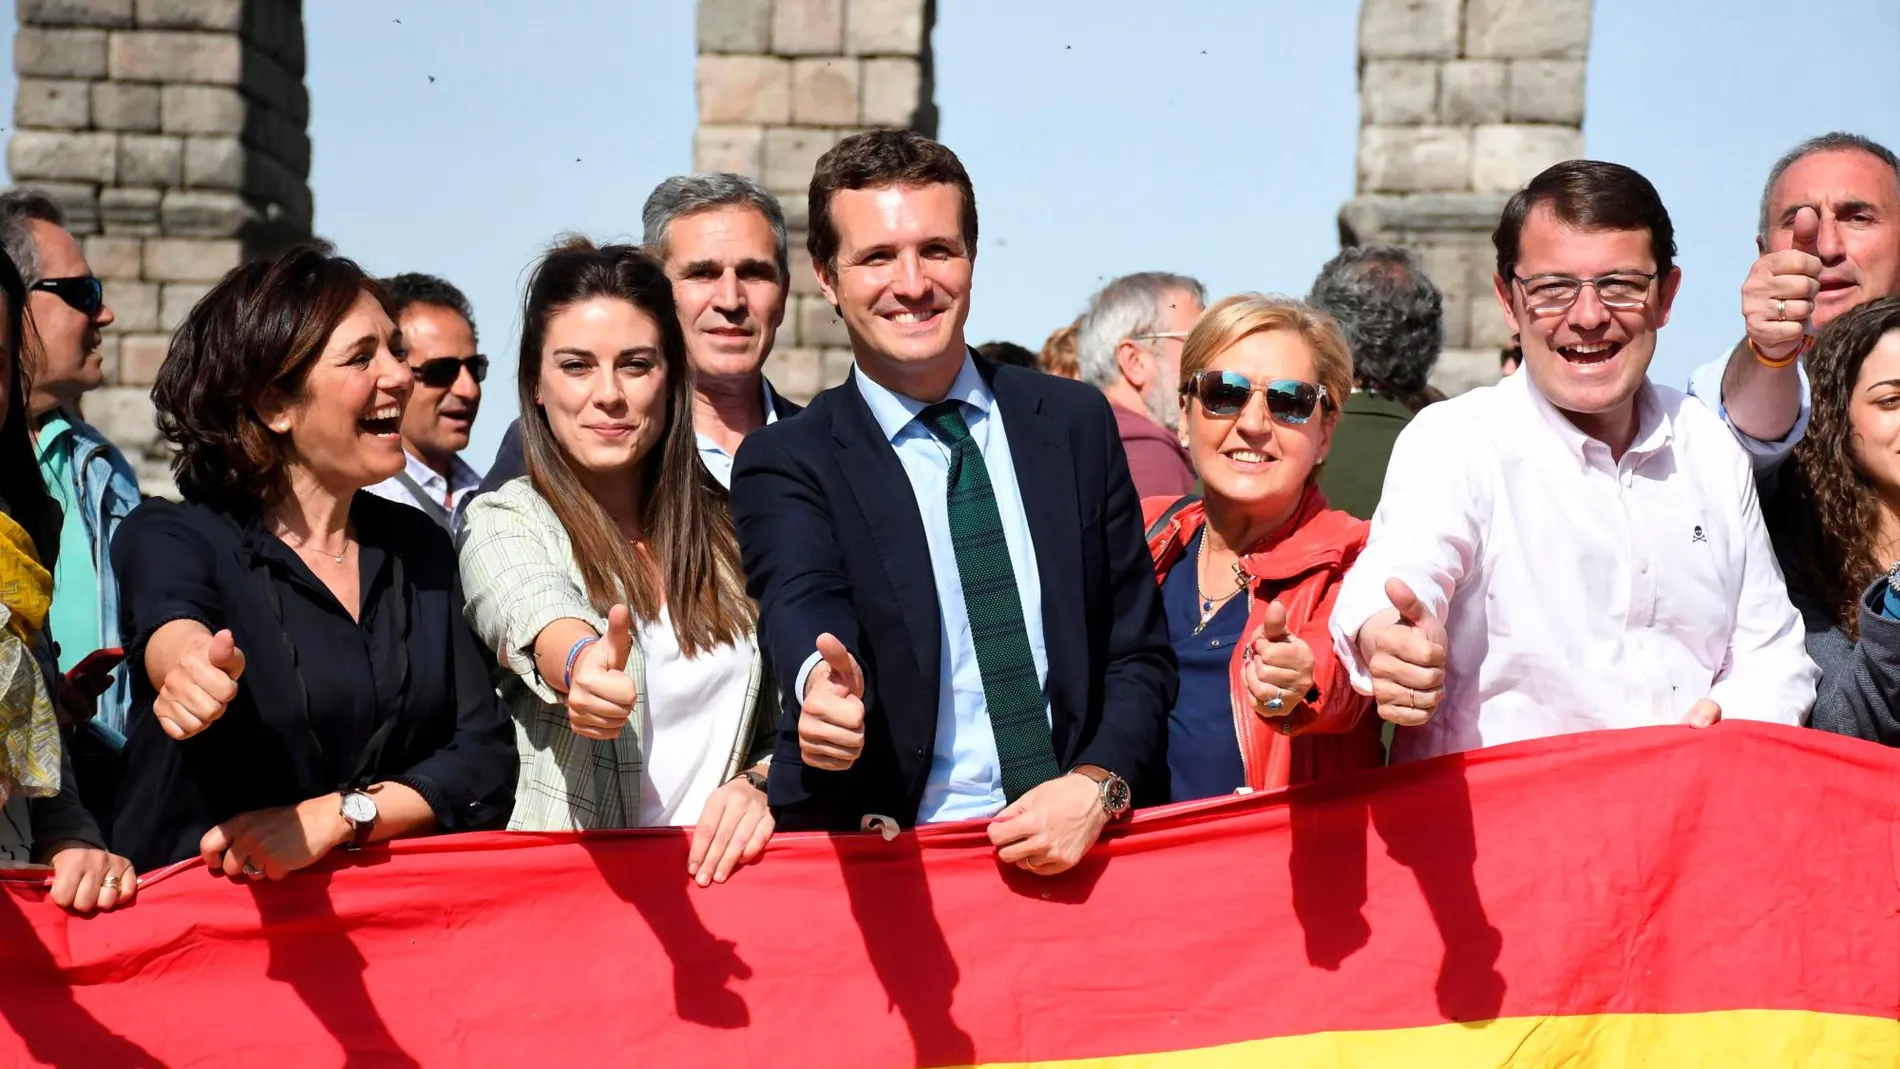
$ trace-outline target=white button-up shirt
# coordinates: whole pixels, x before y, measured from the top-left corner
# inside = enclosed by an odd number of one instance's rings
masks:
[[[1449,637],[1444,696],[1436,715],[1422,727],[1398,729],[1393,759],[1416,759],[1515,741],[1588,730],[1679,723],[1698,699],[1712,698],[1726,717],[1801,724],[1813,701],[1819,672],[1804,651],[1802,622],[1789,601],[1760,513],[1749,460],[1718,416],[1678,391],[1647,384],[1639,395],[1637,438],[1619,463],[1606,445],[1583,434],[1521,374],[1423,410],[1399,436],[1366,548],[1343,585],[1331,624],[1338,652],[1362,694],[1372,683],[1355,638],[1366,620],[1390,606],[1383,589],[1388,577],[1400,578],[1446,623]]]
[[[450,475],[445,477],[405,450],[405,474],[428,495],[431,502],[450,515],[452,535],[460,530],[469,496],[481,483],[481,475],[458,456],[452,458]],[[365,488],[371,494],[429,512],[399,475]]]

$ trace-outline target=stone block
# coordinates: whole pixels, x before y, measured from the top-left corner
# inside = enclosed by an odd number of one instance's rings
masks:
[[[1585,58],[1591,31],[1592,0],[1467,0],[1464,22],[1464,54],[1471,57],[1506,58]]]
[[[1440,353],[1428,382],[1449,397],[1459,395],[1472,389],[1495,384],[1500,380],[1500,366],[1497,350],[1448,349]]]
[[[822,351],[821,383],[823,388],[828,388],[842,384],[854,366],[854,352],[849,348],[827,348]]]
[[[1513,192],[1552,164],[1581,156],[1583,146],[1582,131],[1576,127],[1547,125],[1484,125],[1474,129],[1471,156],[1471,175],[1473,188],[1481,192]]]
[[[764,175],[762,180],[769,189],[791,191],[808,189],[816,160],[837,141],[837,133],[831,130],[795,127],[768,128],[764,135]]]
[[[1363,0],[1360,11],[1359,49],[1362,58],[1451,58],[1458,54],[1462,0]]]
[[[161,191],[155,188],[113,187],[100,191],[98,198],[100,220],[106,234],[118,236],[156,236],[160,229],[160,215]]]
[[[108,51],[109,73],[114,80],[146,82],[178,82],[223,85],[240,85],[246,72],[240,37],[227,33],[137,30],[111,34]]]
[[[101,79],[108,75],[108,34],[101,29],[43,28],[22,24],[14,36],[15,72],[22,77]]]
[[[1488,290],[1470,297],[1469,333],[1467,347],[1475,349],[1489,349],[1495,352],[1510,345],[1512,334],[1506,322],[1494,291]]]
[[[917,56],[922,54],[926,39],[925,0],[847,0],[845,12],[845,52],[854,55],[886,55]]]
[[[83,244],[83,251],[89,266],[94,275],[109,282],[140,279],[142,275],[142,243],[139,239],[98,235],[87,238]]]
[[[1509,64],[1508,117],[1511,122],[1551,123],[1581,126],[1584,115],[1585,91],[1585,61],[1578,59],[1540,59],[1513,61]]]
[[[90,90],[92,123],[101,129],[148,133],[160,132],[161,126],[161,90],[156,86],[125,83],[106,82],[93,85]]]
[[[826,57],[793,60],[791,88],[792,95],[791,118],[794,123],[817,125],[845,125],[857,123],[859,114],[860,61],[847,57]]]
[[[185,139],[184,162],[184,183],[187,187],[237,190],[246,189],[246,155],[241,141],[232,137],[191,137]]]
[[[694,133],[693,168],[695,172],[732,172],[757,179],[763,176],[763,128],[759,126],[712,126],[702,125]]]
[[[1440,63],[1428,60],[1404,60],[1370,59],[1363,64],[1360,82],[1361,121],[1365,124],[1384,124],[1395,125],[1431,123],[1436,119]]]
[[[1368,126],[1361,129],[1358,157],[1358,189],[1370,192],[1416,192],[1465,189],[1470,186],[1472,143],[1470,130],[1440,126]]]
[[[837,55],[843,50],[844,28],[844,0],[775,0],[772,20],[771,51],[784,55]]]
[[[1506,196],[1490,193],[1482,194],[1458,192],[1400,196],[1365,194],[1356,197],[1341,209],[1340,218],[1342,230],[1359,242],[1380,241],[1408,242],[1408,235],[1431,235],[1434,239],[1448,233],[1462,238],[1487,241],[1499,218]]]
[[[157,333],[126,335],[120,339],[120,373],[119,380],[122,384],[148,386],[153,384],[169,350],[169,336]]]
[[[821,290],[813,269],[812,260],[806,246],[806,235],[802,233],[789,234],[789,291],[795,296],[821,297]]]
[[[914,58],[874,58],[864,60],[861,79],[860,112],[862,122],[868,126],[911,127],[916,123],[922,100],[923,75],[921,63]]]
[[[91,113],[89,83],[82,80],[21,78],[17,84],[13,121],[16,127],[62,130],[82,130],[91,125]]]
[[[147,282],[121,282],[115,281],[104,289],[105,302],[114,314],[114,322],[108,329],[122,333],[148,332],[158,330],[160,289],[159,284]]]
[[[136,7],[137,22],[141,27],[171,29],[216,30],[237,31],[244,25],[245,0],[138,0]]]
[[[144,275],[146,279],[167,282],[216,282],[242,261],[243,253],[241,242],[234,240],[211,240],[160,238],[146,241],[144,251]]]
[[[712,55],[699,57],[696,76],[699,123],[711,125],[746,123],[785,123],[791,118],[791,61],[769,56]]]
[[[102,381],[106,383],[115,383],[119,380],[121,360],[120,346],[121,336],[109,332],[101,335],[97,349],[101,359],[101,367]]]
[[[1445,293],[1442,308],[1443,346],[1467,346],[1470,326],[1470,312],[1472,305],[1469,293],[1463,292]]]
[[[780,393],[801,404],[806,403],[822,389],[822,355],[817,349],[778,345],[768,356],[762,369],[764,375]]]
[[[696,13],[698,49],[699,53],[765,53],[771,49],[773,0],[698,0]]]
[[[1508,99],[1507,82],[1507,65],[1501,61],[1478,60],[1456,60],[1444,64],[1441,74],[1441,88],[1439,102],[1440,122],[1452,125],[1467,125],[1502,122],[1507,114]]]
[[[216,135],[239,135],[244,129],[248,110],[251,106],[239,91],[233,88],[190,85],[163,85],[161,89],[161,127],[166,133]]]
[[[796,297],[798,316],[798,340],[802,347],[850,347],[851,341],[844,322],[823,297]]]
[[[78,26],[111,28],[131,26],[133,19],[133,0],[16,0],[17,23],[22,26]]]
[[[185,238],[228,238],[237,236],[249,225],[258,221],[258,213],[245,198],[233,192],[173,189],[166,191],[161,206],[161,217],[165,233],[170,236]]]
[[[161,328],[168,333],[175,331],[195,305],[212,286],[211,282],[178,282],[164,284],[161,296]]]
[[[7,156],[10,174],[14,180],[58,180],[107,184],[115,181],[117,164],[117,138],[112,133],[20,130],[15,132],[9,142]]]
[[[1408,247],[1418,259],[1427,278],[1444,294],[1468,294],[1466,284],[1472,273],[1471,263],[1475,249],[1470,243],[1455,240],[1425,240],[1408,242]]]
[[[121,184],[134,185],[176,186],[181,178],[184,147],[183,139],[165,135],[125,134],[119,138],[117,181]]]
[[[141,456],[154,449],[163,449],[147,387],[105,387],[88,393],[84,400],[86,419],[130,457]],[[153,489],[141,479],[141,489],[147,493]]]
[[[808,207],[809,203],[808,189],[792,193],[777,193],[773,194],[780,204],[788,232],[788,239],[793,245],[804,241],[803,234],[808,228]]]
[[[52,181],[18,182],[20,188],[32,188],[54,199],[67,217],[67,229],[73,234],[83,236],[97,233],[99,229],[100,209],[100,186],[88,183],[72,183]]]

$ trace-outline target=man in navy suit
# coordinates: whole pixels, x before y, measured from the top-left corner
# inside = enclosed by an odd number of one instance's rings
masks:
[[[1135,493],[1111,410],[1099,392],[1083,384],[984,361],[969,350],[964,334],[977,236],[977,209],[968,175],[948,148],[910,131],[878,130],[846,138],[819,159],[809,192],[809,247],[820,287],[849,328],[857,366],[847,382],[820,395],[800,418],[764,427],[747,438],[736,457],[732,496],[750,592],[761,605],[760,637],[783,694],[785,712],[767,789],[781,828],[858,829],[879,816],[899,825],[983,818],[1001,860],[1044,875],[1064,871],[1082,859],[1109,821],[1125,812],[1142,770],[1155,766],[1177,678]]]

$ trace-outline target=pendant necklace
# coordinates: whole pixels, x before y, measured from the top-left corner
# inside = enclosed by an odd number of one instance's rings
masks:
[[[1197,558],[1196,583],[1200,601],[1200,620],[1193,633],[1197,635],[1201,634],[1221,608],[1236,595],[1246,588],[1247,573],[1237,559],[1232,568],[1235,578],[1235,589],[1216,598],[1208,596],[1201,584],[1200,577],[1206,563],[1208,541],[1207,534],[1203,532]]]

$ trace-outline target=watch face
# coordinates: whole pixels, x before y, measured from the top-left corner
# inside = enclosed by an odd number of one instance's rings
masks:
[[[341,811],[346,818],[357,823],[365,823],[374,821],[378,814],[374,801],[366,794],[353,792],[343,795],[341,802]]]
[[[1118,776],[1111,776],[1103,785],[1103,800],[1106,810],[1115,815],[1119,815],[1129,808],[1131,801],[1131,791],[1127,782]]]

